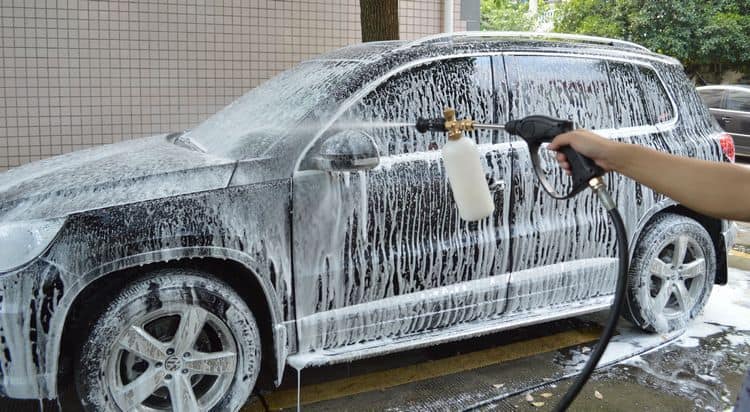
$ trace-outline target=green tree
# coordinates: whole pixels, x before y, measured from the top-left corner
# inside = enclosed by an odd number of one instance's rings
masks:
[[[481,0],[481,19],[480,24],[481,30],[520,31],[530,31],[534,30],[537,20],[537,16],[529,15],[528,2],[522,3],[510,0]]]
[[[619,1],[584,0],[572,0],[561,3],[555,11],[555,24],[554,28],[555,32],[575,33],[617,38],[623,38],[626,34],[624,17],[619,10],[623,2]]]
[[[635,3],[641,6],[630,15],[629,38],[659,53],[667,54],[680,60],[687,65],[693,65],[697,63],[696,45],[701,41],[695,36],[704,20],[705,11],[702,3],[692,1],[670,0],[655,2],[640,0]]]
[[[717,70],[724,68],[745,69],[750,63],[750,0],[705,0],[700,2],[683,0],[570,0],[561,4],[555,12],[555,31],[593,35],[624,39],[639,43],[656,52],[672,56],[682,61],[688,71],[693,72],[710,66]]]
[[[704,39],[698,47],[697,54],[709,62],[721,62],[732,65],[743,64],[750,62],[750,28],[750,15],[734,12],[718,13],[710,17],[698,34]]]

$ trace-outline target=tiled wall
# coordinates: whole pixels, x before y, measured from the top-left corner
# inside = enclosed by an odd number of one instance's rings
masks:
[[[299,61],[332,49],[361,41],[358,0],[114,0],[110,1],[92,0],[3,0],[0,6],[0,27],[2,34],[0,49],[0,171],[42,158],[95,145],[191,127],[248,90]],[[442,31],[443,0],[400,0],[399,7],[402,39],[412,39]],[[458,16],[460,1],[455,0],[455,30],[462,30],[465,26]]]

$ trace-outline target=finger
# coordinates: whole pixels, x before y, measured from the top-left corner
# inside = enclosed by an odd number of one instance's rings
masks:
[[[565,169],[566,171],[570,171],[571,169],[571,168],[570,164],[566,161],[561,161],[560,164],[561,168]]]
[[[556,157],[557,161],[561,163],[566,162],[567,160],[566,155],[561,152],[557,152]]]
[[[549,149],[558,151],[562,147],[569,145],[571,140],[571,136],[572,132],[567,132],[557,136],[548,146]]]

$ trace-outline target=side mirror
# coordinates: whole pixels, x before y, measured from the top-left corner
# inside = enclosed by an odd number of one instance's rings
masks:
[[[330,171],[353,171],[368,170],[376,167],[379,163],[379,155],[378,150],[371,136],[361,131],[347,130],[335,134],[323,142],[320,152],[314,159],[314,163],[319,170]]]

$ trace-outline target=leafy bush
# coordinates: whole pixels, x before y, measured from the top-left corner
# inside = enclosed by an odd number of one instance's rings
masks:
[[[481,19],[480,26],[482,30],[515,31],[534,31],[538,17],[528,14],[528,3],[520,3],[515,1],[503,0],[481,0]]]
[[[681,60],[688,70],[707,65],[722,67],[744,67],[750,64],[750,0],[708,0],[700,1],[672,0],[570,0],[559,5],[555,12],[555,31],[593,35],[624,39],[639,43],[654,51],[672,56]]]

